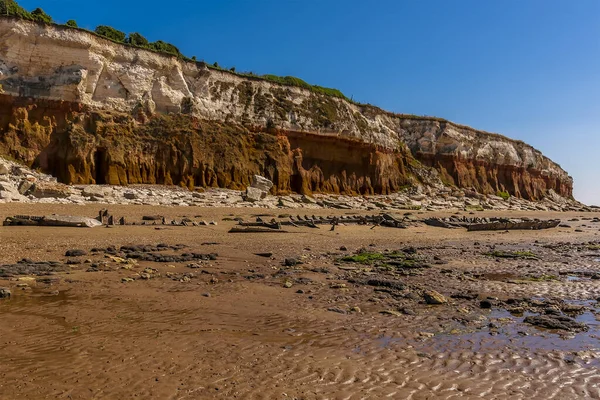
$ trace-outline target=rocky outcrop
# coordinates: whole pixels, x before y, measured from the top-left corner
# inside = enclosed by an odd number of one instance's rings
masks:
[[[372,106],[355,104],[344,99],[318,94],[306,89],[279,85],[256,78],[208,68],[205,64],[191,62],[115,43],[84,31],[0,17],[0,83],[4,94],[0,99],[0,151],[52,174],[65,183],[108,183],[113,184],[156,183],[189,186],[215,186],[239,189],[249,185],[254,174],[263,175],[274,182],[274,192],[384,193],[394,192],[409,184],[452,185],[485,193],[507,192],[517,197],[540,200],[550,189],[564,197],[572,197],[572,179],[559,166],[525,143],[451,123],[442,119],[391,114]]]

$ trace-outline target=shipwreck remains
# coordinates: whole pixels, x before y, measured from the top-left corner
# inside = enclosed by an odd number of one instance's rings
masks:
[[[473,218],[452,216],[445,218],[426,218],[423,222],[430,226],[446,228],[465,228],[469,231],[484,231],[507,230],[537,230],[555,228],[562,222],[558,219],[548,220],[544,220],[524,218]]]

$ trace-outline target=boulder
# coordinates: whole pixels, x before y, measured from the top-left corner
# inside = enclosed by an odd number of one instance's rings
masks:
[[[104,198],[107,194],[106,191],[111,188],[107,188],[100,186],[95,186],[91,185],[93,186],[87,186],[83,189],[82,194],[83,196],[88,197]]]
[[[9,298],[11,297],[11,291],[9,288],[1,287],[0,290],[0,299]]]
[[[18,187],[18,191],[21,195],[25,195],[28,194],[35,184],[34,182],[28,179],[23,179],[20,183]]]
[[[446,304],[449,301],[443,295],[436,291],[432,290],[428,290],[423,293],[424,298],[427,304],[434,305]]]
[[[0,175],[8,175],[10,171],[10,166],[5,162],[0,160]]]
[[[139,196],[136,192],[130,191],[126,192],[123,194],[124,198],[130,200],[134,200],[139,198]]]
[[[31,193],[34,197],[39,198],[65,198],[70,197],[71,193],[67,185],[49,182],[37,182]]]
[[[306,195],[302,195],[301,201],[306,204],[315,204],[317,203],[315,199],[312,197]]]
[[[270,191],[273,186],[273,182],[259,175],[254,175],[253,180],[251,187],[259,189],[264,192],[268,193]]]
[[[245,194],[244,199],[245,201],[256,202],[266,197],[266,192],[260,189],[253,187],[248,187]]]

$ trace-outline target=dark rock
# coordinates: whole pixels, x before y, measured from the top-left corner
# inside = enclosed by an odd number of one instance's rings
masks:
[[[256,255],[262,257],[269,258],[273,256],[273,253],[271,252],[265,252],[261,253],[253,253]]]
[[[380,287],[384,287],[399,290],[404,290],[405,286],[402,282],[397,280],[375,279],[370,279],[365,283],[370,286]]]
[[[572,332],[576,332],[587,331],[588,327],[584,324],[576,321],[572,318],[565,316],[557,316],[541,315],[539,316],[529,316],[524,319],[524,322],[532,325],[548,329],[552,329],[563,330]]]
[[[11,294],[11,290],[8,288],[0,287],[0,299],[10,298],[12,293]]]
[[[71,249],[73,250],[68,250],[65,254],[65,256],[70,257],[75,257],[84,256],[88,254],[86,251],[78,249]]]
[[[300,264],[299,260],[295,258],[286,258],[284,261],[284,266],[295,266],[299,264]]]
[[[492,307],[492,302],[489,300],[482,300],[480,303],[480,308],[485,309],[491,309]]]

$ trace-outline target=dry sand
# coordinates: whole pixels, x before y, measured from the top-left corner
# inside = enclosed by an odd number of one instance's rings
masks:
[[[286,234],[227,234],[234,222],[222,220],[234,214],[249,220],[253,214],[290,212],[257,209],[169,208],[138,206],[113,206],[111,212],[135,221],[143,215],[160,214],[171,218],[185,216],[218,222],[218,226],[174,227],[134,226],[90,229],[76,228],[0,227],[0,264],[12,264],[21,259],[67,261],[66,250],[131,245],[182,244],[188,247],[168,254],[187,252],[218,253],[217,260],[202,261],[198,269],[189,269],[186,262],[162,263],[143,261],[127,270],[101,252],[73,258],[92,261],[94,272],[87,272],[91,264],[73,264],[68,272],[32,280],[24,277],[0,280],[0,286],[12,288],[12,299],[0,301],[0,399],[378,399],[577,399],[600,398],[600,358],[595,298],[600,297],[600,281],[589,277],[600,268],[600,251],[596,249],[600,224],[581,219],[596,217],[579,213],[503,213],[515,216],[572,219],[571,227],[544,231],[474,232],[418,226],[403,229],[339,226],[335,230],[295,228]],[[578,333],[538,329],[522,322],[522,315],[506,312],[508,298],[572,300],[587,307],[585,313],[575,318],[589,327],[589,331]],[[431,267],[404,271],[380,271],[371,266],[338,261],[363,247],[376,254],[414,248]],[[24,205],[10,204],[0,206],[0,215],[57,213],[96,216],[97,206]],[[363,283],[370,276],[406,283],[406,289],[396,291]],[[503,259],[484,254],[496,250],[533,252],[536,259]],[[436,290],[448,298],[449,304],[428,305],[423,302],[422,290]],[[147,268],[157,269],[150,280],[121,281]],[[297,258],[303,264],[284,266],[285,258]],[[480,308],[480,301],[491,297],[492,309]],[[460,294],[476,293],[477,299],[450,298]],[[345,212],[324,210],[319,215],[339,215]],[[195,274],[189,281],[174,280],[188,273]],[[386,310],[400,311],[397,316],[379,313]],[[273,252],[269,259],[255,253]],[[498,211],[476,214],[498,216]]]

